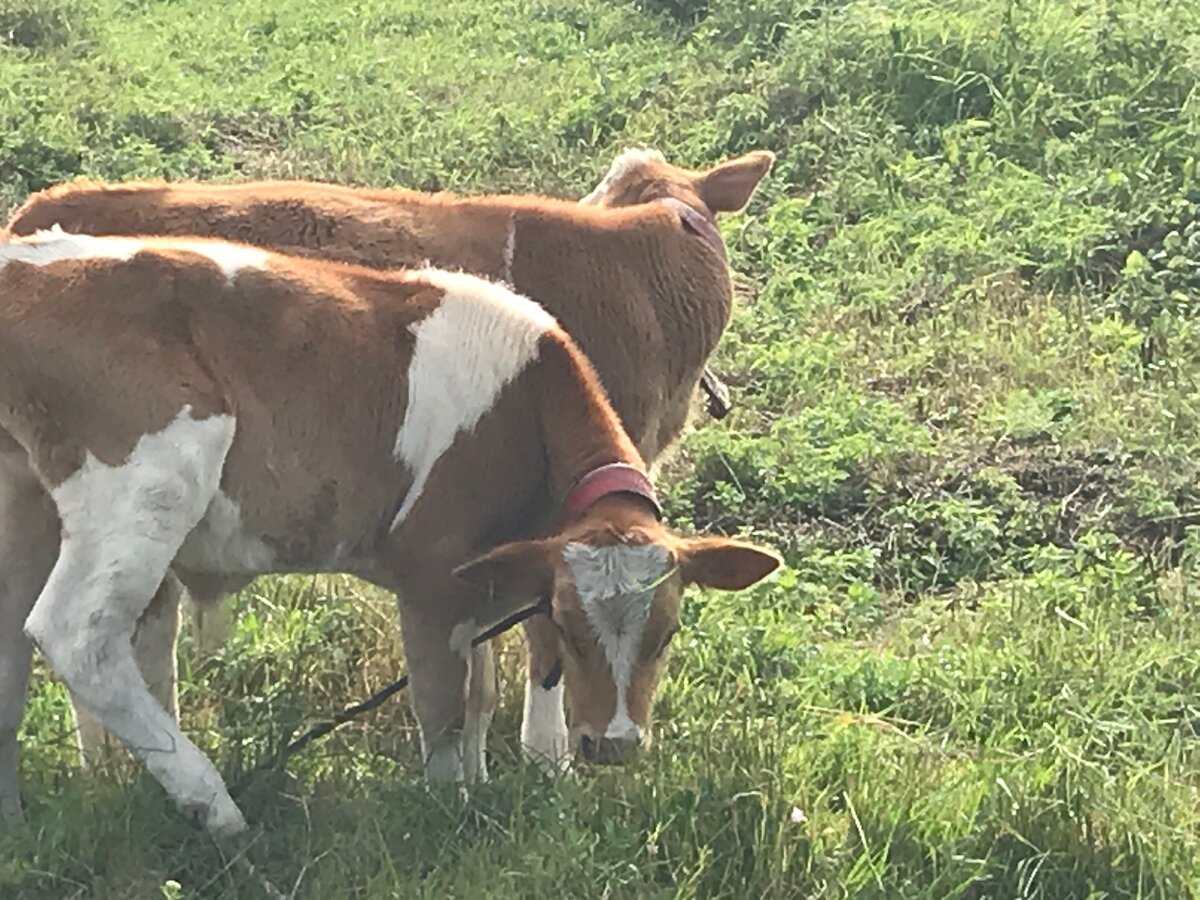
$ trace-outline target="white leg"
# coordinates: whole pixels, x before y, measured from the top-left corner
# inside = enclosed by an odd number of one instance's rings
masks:
[[[492,645],[488,642],[473,648],[463,737],[464,753],[464,775],[467,782],[487,780],[486,745],[488,732],[498,700],[497,694],[495,662]]]
[[[133,643],[135,659],[151,693],[174,720],[178,721],[176,646],[180,621],[181,584],[169,573],[138,622]],[[118,743],[72,694],[71,701],[76,721],[76,730],[83,763],[86,768],[95,767]]]
[[[20,628],[47,579],[58,552],[58,519],[48,496],[29,470],[24,458],[24,451],[0,448],[0,824],[15,824],[22,820],[18,780],[18,732],[23,716],[33,648]]]
[[[526,757],[549,774],[561,774],[570,768],[570,752],[569,737],[564,708],[564,686],[560,677],[550,689],[532,680],[526,680],[524,714],[521,733],[522,747]]]
[[[199,522],[216,491],[224,459],[233,438],[233,418],[217,415],[198,421],[183,414],[163,432],[143,437],[125,464],[112,468],[89,458],[83,467],[50,493],[62,519],[64,538],[56,565],[24,628],[71,690],[105,728],[120,739],[144,763],[184,812],[195,815],[215,836],[227,836],[243,831],[246,823],[213,765],[180,731],[175,721],[150,693],[134,658],[132,641],[136,627],[185,537]]]
[[[138,622],[134,640],[135,659],[151,693],[174,720],[178,721],[178,677],[176,648],[180,625],[180,607],[182,588],[175,576],[169,572]]]

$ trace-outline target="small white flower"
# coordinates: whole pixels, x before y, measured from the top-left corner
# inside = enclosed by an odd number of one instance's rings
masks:
[[[796,806],[793,806],[788,817],[790,822],[797,825],[805,823],[807,821],[807,817],[803,810]]]

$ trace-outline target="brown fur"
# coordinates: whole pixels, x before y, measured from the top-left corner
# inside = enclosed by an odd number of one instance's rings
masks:
[[[0,450],[8,479],[30,470],[45,493],[52,493],[77,471],[89,452],[108,466],[121,466],[143,435],[158,433],[189,405],[194,419],[229,413],[237,420],[236,436],[222,467],[221,489],[240,507],[244,531],[277,551],[269,571],[349,571],[398,591],[416,708],[423,732],[434,749],[460,740],[466,713],[467,669],[454,635],[459,626],[482,628],[528,598],[495,602],[451,570],[498,541],[519,537],[546,519],[587,469],[610,462],[643,465],[584,356],[556,325],[541,333],[537,355],[502,392],[493,407],[440,458],[419,501],[398,528],[389,527],[412,477],[391,456],[404,415],[405,379],[414,342],[409,329],[442,303],[441,289],[421,276],[271,256],[266,269],[245,269],[230,284],[211,262],[153,239],[130,260],[69,259],[38,266],[13,260],[0,269]],[[44,591],[37,604],[53,603],[56,638],[43,648],[52,664],[105,725],[129,721],[151,701],[144,684],[114,680],[133,640],[137,612],[153,602],[151,596],[112,595],[113,619],[60,616],[72,598]],[[117,730],[186,807],[197,803],[173,760]],[[220,796],[199,811],[212,828],[237,828],[238,817]],[[28,613],[10,608],[19,599],[5,595],[6,630],[18,629]],[[216,578],[253,573],[209,566],[177,574]],[[195,749],[177,732],[164,736],[187,758]],[[113,534],[139,532],[141,521],[112,521]],[[653,512],[634,499],[624,502],[638,508],[633,519],[654,522]],[[90,590],[105,590],[117,570],[106,570]],[[75,548],[71,566],[88,566],[91,555]],[[132,603],[128,635],[117,628]],[[0,523],[4,535],[20,524],[16,519]]]
[[[710,220],[743,207],[773,163],[773,155],[760,150],[704,171],[683,170],[649,154],[626,166],[580,204],[534,196],[475,197],[352,188],[313,183],[282,181],[222,185],[145,182],[113,186],[84,182],[58,186],[31,196],[12,218],[8,228],[20,235],[57,224],[70,231],[100,234],[201,234],[241,240],[304,256],[317,256],[374,266],[435,264],[507,281],[552,312],[593,361],[613,405],[644,459],[653,462],[684,428],[700,374],[728,319],[732,295],[728,271],[720,255],[655,199],[677,198]],[[559,634],[548,620],[539,617],[526,624],[532,683],[541,684],[558,665]],[[511,260],[505,257],[511,234]]]
[[[682,432],[703,366],[728,321],[732,294],[727,267],[711,246],[684,227],[675,214],[652,202],[659,197],[675,196],[709,218],[744,205],[774,159],[759,151],[699,173],[650,158],[626,171],[612,194],[584,205],[538,196],[474,197],[344,187],[326,184],[288,181],[217,184],[143,182],[118,185],[79,182],[53,187],[29,197],[7,224],[13,234],[23,235],[58,224],[67,231],[95,234],[150,234],[203,235],[251,243],[296,255],[318,257],[377,267],[435,265],[505,281],[549,310],[590,357],[622,421],[645,458],[652,461]],[[512,226],[514,255],[509,266],[504,256]]]

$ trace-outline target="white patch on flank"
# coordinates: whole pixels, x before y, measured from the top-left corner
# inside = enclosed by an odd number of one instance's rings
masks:
[[[50,492],[62,523],[62,542],[58,560],[24,628],[71,691],[106,729],[121,739],[146,765],[180,807],[196,813],[213,835],[230,834],[245,830],[244,820],[210,761],[182,734],[173,719],[152,696],[138,671],[131,642],[137,622],[165,575],[183,540],[202,518],[217,490],[223,465],[235,433],[235,419],[227,414],[196,420],[187,406],[160,432],[142,435],[124,463],[110,467],[88,454],[78,470]]]
[[[156,238],[148,241],[137,237],[99,236],[68,233],[56,225],[49,230],[40,231],[30,236],[10,239],[0,242],[0,270],[9,262],[17,261],[41,266],[64,260],[94,259],[101,258],[127,260],[142,250],[177,250],[201,255],[218,266],[228,281],[232,282],[238,272],[245,268],[263,269],[270,255],[262,249],[217,241],[187,240]]]
[[[511,286],[515,284],[513,280],[513,263],[515,254],[516,238],[516,215],[512,212],[507,220],[505,245],[503,251],[504,273],[504,281]]]
[[[498,285],[466,274],[427,269],[416,276],[445,292],[439,307],[411,329],[416,342],[408,374],[408,407],[395,443],[394,458],[409,468],[414,481],[391,526],[395,531],[415,505],[437,460],[449,449],[458,433],[471,430],[495,402],[502,388],[522,372],[537,355],[539,338],[556,324],[552,316],[534,302]]]
[[[521,731],[521,743],[526,757],[550,774],[559,774],[570,768],[570,745],[564,709],[564,686],[561,680],[551,689],[542,688],[541,684],[530,680],[526,680],[524,712]]]
[[[582,607],[612,670],[617,696],[616,711],[606,730],[605,737],[620,738],[639,730],[628,715],[627,696],[645,624],[656,590],[653,586],[666,572],[670,561],[668,550],[659,544],[599,546],[570,542],[562,554],[570,570]]]
[[[637,148],[626,148],[614,160],[609,169],[596,188],[579,202],[584,205],[597,204],[612,189],[614,185],[628,174],[632,170],[649,162],[664,162],[666,158],[659,152],[651,149]]]
[[[201,520],[187,537],[177,555],[177,561],[182,568],[198,572],[243,575],[270,572],[275,564],[275,553],[258,537],[244,530],[240,508],[228,495],[218,489]]]

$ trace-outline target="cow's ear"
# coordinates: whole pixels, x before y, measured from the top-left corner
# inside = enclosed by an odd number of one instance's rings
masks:
[[[455,576],[484,590],[489,598],[505,607],[519,608],[549,598],[553,592],[556,563],[560,555],[559,547],[555,542],[546,540],[518,541],[500,545],[483,555],[455,569]]]
[[[780,566],[781,560],[776,554],[748,543],[722,538],[686,538],[677,549],[681,577],[684,583],[731,591],[744,589],[760,581]]]
[[[697,187],[700,197],[712,212],[738,212],[746,206],[758,185],[771,169],[775,160],[774,154],[765,150],[757,150],[727,161],[707,171],[700,177]]]

